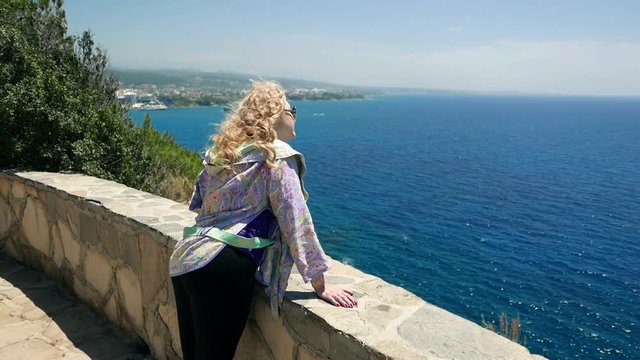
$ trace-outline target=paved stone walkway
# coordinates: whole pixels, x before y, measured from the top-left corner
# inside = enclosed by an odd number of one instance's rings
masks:
[[[29,269],[0,253],[0,359],[24,360],[83,359],[151,359],[147,350],[139,347],[82,303],[68,290],[59,286],[39,273]]]

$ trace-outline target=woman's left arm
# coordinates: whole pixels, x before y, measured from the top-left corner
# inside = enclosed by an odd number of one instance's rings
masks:
[[[287,244],[294,262],[305,282],[311,281],[317,295],[324,300],[336,306],[352,307],[357,304],[357,300],[352,296],[352,291],[325,284],[323,273],[329,269],[329,262],[318,240],[310,214],[302,190],[297,172],[297,164],[293,157],[279,163],[271,170],[269,188],[269,194],[271,206],[279,224],[283,239]]]
[[[324,274],[321,274],[311,280],[312,285],[318,297],[336,306],[349,307],[349,308],[357,306],[357,299],[353,295],[353,291],[347,289],[326,284],[324,278]]]

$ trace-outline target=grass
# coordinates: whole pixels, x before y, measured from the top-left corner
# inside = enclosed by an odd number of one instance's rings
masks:
[[[495,321],[489,323],[485,320],[484,315],[481,315],[482,321],[482,325],[489,330],[509,339],[514,342],[519,343],[526,346],[526,336],[521,343],[520,341],[521,331],[521,325],[519,313],[516,317],[509,319],[506,313],[502,312],[498,319],[498,328],[494,325]]]
[[[159,193],[158,195],[187,205],[190,200],[194,187],[195,181],[183,176],[177,175],[169,176],[160,184]]]

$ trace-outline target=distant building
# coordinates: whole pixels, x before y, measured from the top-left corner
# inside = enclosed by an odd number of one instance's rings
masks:
[[[125,105],[129,105],[134,103],[137,102],[137,92],[133,89],[118,89],[116,92],[116,97],[118,101]]]

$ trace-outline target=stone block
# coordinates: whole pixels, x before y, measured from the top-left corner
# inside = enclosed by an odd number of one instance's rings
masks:
[[[28,198],[22,221],[22,232],[25,238],[31,246],[36,249],[41,253],[48,256],[49,255],[50,245],[48,222],[45,206],[38,200],[32,198]]]
[[[135,210],[133,206],[128,204],[125,204],[120,201],[112,201],[105,206],[114,213],[120,215],[127,217],[131,216],[135,214]]]
[[[169,301],[169,286],[171,282],[170,278],[167,274],[165,280],[165,281],[157,293],[155,300],[160,302],[161,303],[168,303]],[[171,293],[171,297],[173,297],[173,293]]]
[[[8,199],[9,195],[11,191],[11,183],[9,179],[4,176],[0,174],[0,198]]]
[[[84,266],[84,272],[86,281],[94,287],[99,292],[101,296],[105,296],[109,290],[113,274],[113,269],[111,263],[104,255],[93,249],[87,248],[85,253]]]
[[[49,191],[41,191],[40,194],[41,194],[40,198],[45,204],[48,216],[53,219],[57,218],[58,208],[57,204],[59,199],[58,195]]]
[[[309,348],[302,344],[300,344],[298,348],[298,355],[296,360],[323,360],[327,357],[323,357],[309,349]]]
[[[13,225],[14,219],[12,213],[11,208],[6,197],[0,197],[0,239],[3,238],[9,234],[9,228]]]
[[[19,200],[15,200],[15,199],[11,201],[10,207],[10,211],[12,215],[13,219],[17,219],[18,223],[22,218],[23,220],[24,210],[26,206],[26,201],[25,199]]]
[[[80,265],[80,261],[81,257],[82,247],[73,233],[70,229],[65,222],[58,220],[57,225],[59,231],[65,258],[67,259],[72,266],[74,271]]]
[[[79,239],[80,229],[80,203],[81,202],[77,201],[68,200],[63,202],[64,211],[61,212],[61,214],[66,214],[66,219],[69,226],[70,231],[75,235],[77,239]]]
[[[335,332],[331,334],[331,341],[329,357],[330,359],[359,360],[369,360],[369,352],[363,343],[357,339],[347,334],[340,332]]]
[[[167,301],[166,303],[171,307],[175,309],[176,307],[174,291],[173,284],[171,280],[169,280],[167,284]],[[253,307],[252,307],[250,312],[250,316],[252,316]],[[256,317],[251,317],[254,318]]]
[[[26,196],[29,197],[37,199],[38,197],[38,192],[35,187],[33,183],[29,182],[28,181],[25,185],[25,188]]]
[[[78,197],[83,198],[87,197],[88,192],[86,191],[88,190],[80,189],[68,189],[69,193]]]
[[[99,244],[99,240],[97,226],[97,222],[94,214],[90,214],[80,213],[80,232],[79,237],[82,242],[96,245]]]
[[[162,320],[168,329],[170,334],[171,340],[171,345],[174,351],[178,354],[181,350],[181,346],[177,319],[177,315],[175,307],[170,307],[164,304],[161,304],[158,311]]]
[[[137,237],[136,233],[140,228],[141,226],[127,218],[117,219],[121,216],[115,215],[113,216],[118,220],[113,222],[113,225],[120,236],[121,239],[136,239]]]
[[[166,359],[166,353],[165,342],[163,338],[158,334],[154,334],[149,340],[148,338],[148,344],[151,351],[151,355],[156,359]]]
[[[73,282],[73,290],[76,295],[86,303],[91,305],[92,308],[98,308],[99,303],[101,302],[101,298],[99,294],[85,283],[82,279],[76,276]]]
[[[184,228],[184,225],[177,223],[162,223],[158,224],[150,225],[150,226],[157,230],[166,235],[178,233],[181,234]],[[166,245],[166,237],[164,239]]]
[[[119,239],[120,235],[115,226],[105,221],[101,221],[103,222],[98,222],[98,233],[100,242],[107,253],[112,259],[121,259],[120,250],[120,241]]]
[[[52,255],[53,261],[57,268],[61,268],[65,257],[61,237],[60,231],[57,223],[53,223],[51,231],[52,235]]]
[[[135,273],[127,266],[120,266],[116,272],[116,277],[119,297],[121,300],[121,304],[124,308],[124,310],[135,327],[136,332],[143,331],[143,322],[142,295],[139,281]]]
[[[368,330],[373,331],[373,333],[378,333],[383,332],[395,323],[395,321],[401,317],[407,312],[412,311],[412,308],[402,308],[385,304],[379,304],[374,306],[372,304],[366,309],[368,310],[359,314]]]
[[[263,297],[257,297],[255,303],[255,316],[256,322],[268,346],[276,359],[281,360],[293,360],[294,342],[288,333],[283,323],[282,316],[276,319],[272,319],[270,306],[267,303]]]
[[[105,305],[104,310],[105,315],[106,313],[107,318],[115,324],[119,324],[117,303],[114,296],[112,295],[109,299]]]
[[[419,351],[429,352],[435,356],[443,358],[506,359],[520,358],[525,359],[531,356],[524,347],[482,327],[468,320],[448,312],[445,310],[429,304],[425,304],[410,317],[398,326],[398,334],[411,346]]]
[[[141,262],[139,245],[137,237],[132,237],[124,236],[120,238],[120,245],[121,253],[123,257],[123,261],[131,268],[136,275],[140,274],[140,264]]]
[[[424,302],[419,297],[400,287],[388,283],[376,277],[374,280],[364,282],[353,285],[352,289],[365,295],[371,296],[385,304],[413,307],[421,304]]]
[[[308,312],[300,306],[294,304],[285,308],[281,315],[285,320],[285,324],[291,335],[295,336],[296,340],[300,342],[306,342],[308,346],[325,356],[329,354],[330,344],[330,334],[331,330],[326,323],[326,321]]]
[[[19,199],[24,199],[26,196],[26,192],[25,185],[19,180],[13,180],[11,184],[11,193],[14,200]]]
[[[169,279],[168,274],[168,257],[167,250],[164,246],[160,246],[151,236],[145,233],[141,233],[138,238],[138,241],[141,252],[141,271],[142,297],[143,305],[152,302],[162,288],[164,288]]]
[[[366,336],[376,330],[367,323],[364,319],[369,308],[368,304],[364,301],[360,301],[359,306],[355,308],[343,308],[334,306],[319,300],[314,300],[314,303],[309,303],[305,308],[316,315],[311,319],[318,319],[319,324],[324,324],[326,321],[329,332],[338,331],[342,331],[358,337]],[[291,310],[289,304],[285,304],[287,317]],[[313,326],[309,328],[313,331]]]
[[[169,346],[171,340],[169,334],[168,335],[158,318],[158,313],[156,312],[156,308],[149,308],[144,309],[144,319],[145,317],[144,327],[147,341],[146,341],[150,348],[151,354],[155,357],[153,358],[162,359],[166,358],[166,347]]]
[[[233,360],[253,360],[257,359],[266,360],[275,360],[268,346],[264,343],[263,338],[256,324],[252,321],[248,321],[238,344]]]
[[[396,336],[387,336],[384,340],[376,342],[375,345],[376,352],[370,354],[369,359],[372,360],[385,360],[389,359],[424,360],[431,359],[433,358],[426,355],[432,353],[428,352],[417,352],[416,349],[408,345],[404,340],[400,339]]]

